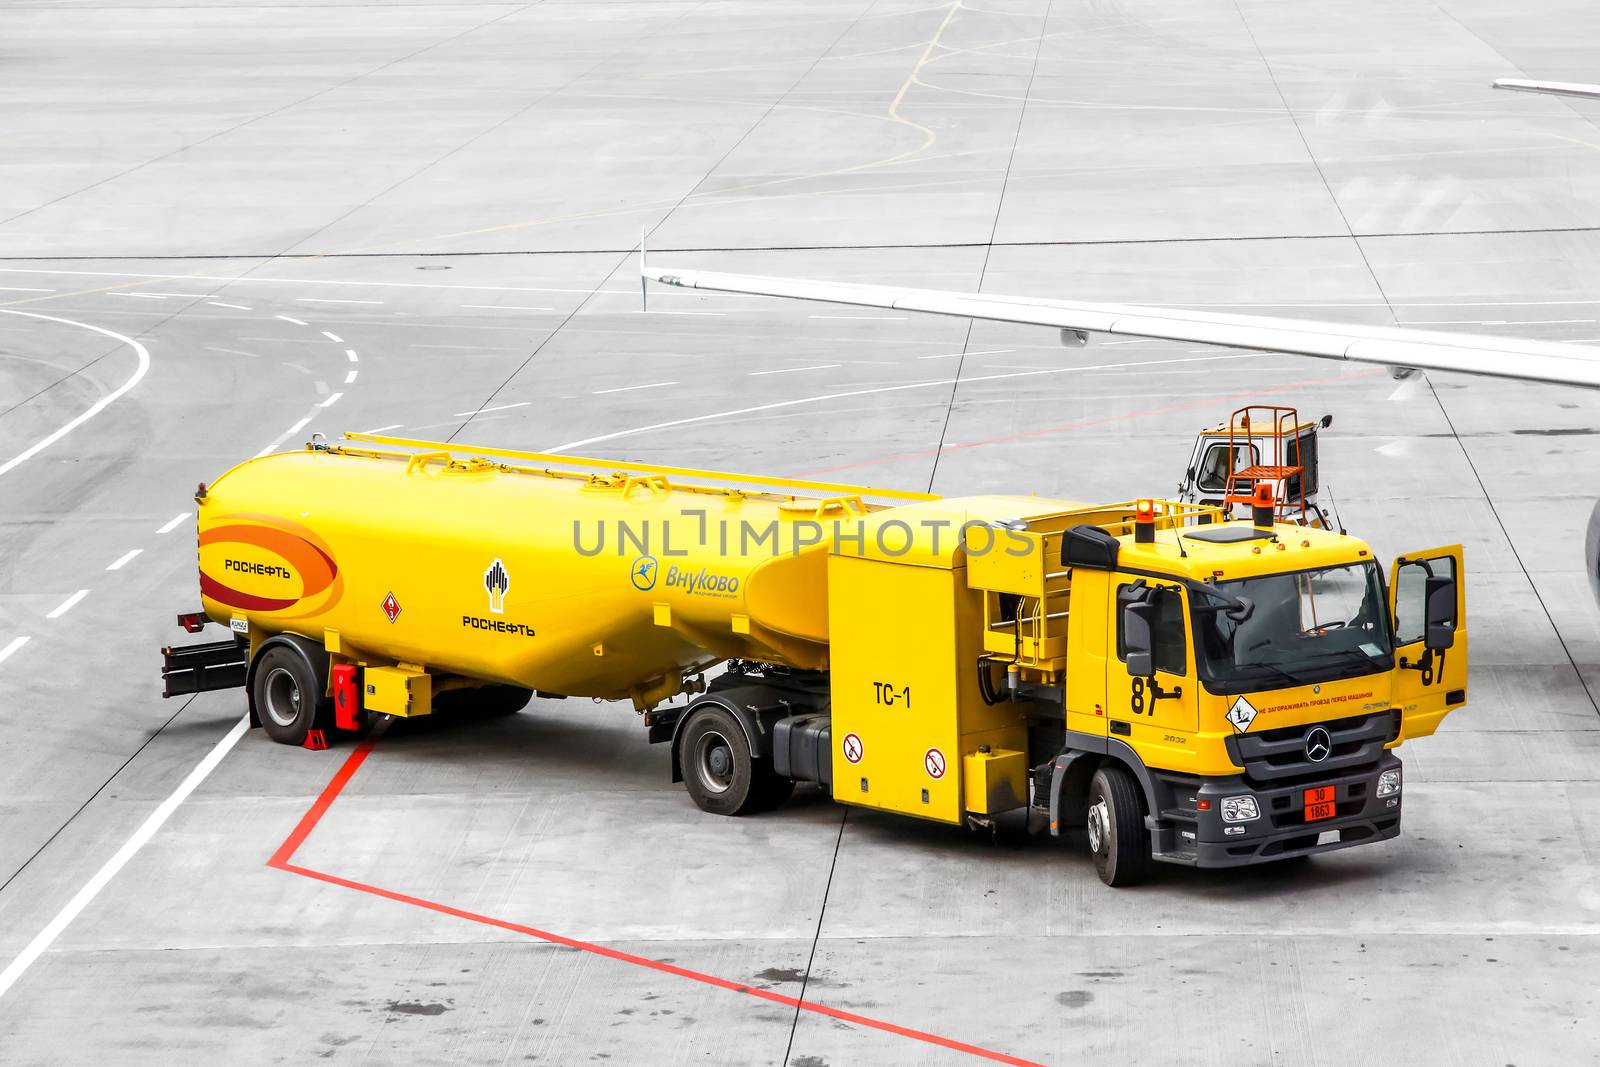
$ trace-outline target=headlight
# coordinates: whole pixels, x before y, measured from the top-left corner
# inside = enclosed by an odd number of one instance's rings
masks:
[[[1221,804],[1221,814],[1224,822],[1235,823],[1253,820],[1259,818],[1259,810],[1255,796],[1245,795],[1222,798]]]
[[[1402,783],[1402,772],[1399,767],[1381,772],[1376,793],[1378,797],[1390,796],[1400,792]]]

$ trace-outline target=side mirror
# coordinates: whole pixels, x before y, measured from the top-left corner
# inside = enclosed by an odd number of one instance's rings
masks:
[[[1425,647],[1431,650],[1444,650],[1453,646],[1455,629],[1457,624],[1456,613],[1457,588],[1455,578],[1430,576],[1425,579],[1425,626],[1424,637]]]
[[[1333,419],[1331,414],[1325,414],[1320,421],[1321,428],[1327,428],[1331,426]]]
[[[1152,628],[1153,604],[1147,600],[1137,600],[1124,605],[1122,617],[1122,634],[1128,675],[1136,677],[1154,677]]]

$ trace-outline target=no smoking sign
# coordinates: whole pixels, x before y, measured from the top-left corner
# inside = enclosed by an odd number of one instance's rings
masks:
[[[939,748],[929,748],[924,755],[924,767],[929,777],[937,781],[944,777],[947,765],[944,753]]]
[[[864,746],[860,737],[854,733],[847,733],[842,742],[842,752],[846,760],[853,765],[860,762],[864,755]]]

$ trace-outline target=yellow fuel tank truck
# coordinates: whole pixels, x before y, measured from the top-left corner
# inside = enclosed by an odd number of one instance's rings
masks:
[[[233,630],[226,640],[164,649],[166,696],[244,686],[252,719],[277,741],[318,747],[329,733],[362,731],[375,715],[418,717],[455,702],[514,712],[533,695],[632,700],[652,743],[671,744],[674,775],[704,811],[732,816],[782,804],[797,782],[816,783],[839,801],[955,824],[990,825],[1002,813],[1025,810],[1056,835],[1083,826],[1099,876],[1111,886],[1136,882],[1151,859],[1200,867],[1242,866],[1391,838],[1399,834],[1403,777],[1395,747],[1431,732],[1465,697],[1467,639],[1460,545],[1406,554],[1385,575],[1361,539],[1278,521],[1269,485],[1262,483],[1249,519],[1230,522],[1219,508],[1156,500],[1091,505],[1019,495],[958,498],[350,434],[342,443],[248,460],[196,493],[201,611],[179,618],[192,633],[215,621]]]

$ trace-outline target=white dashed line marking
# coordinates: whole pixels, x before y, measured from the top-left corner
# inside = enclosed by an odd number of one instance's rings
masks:
[[[343,339],[329,331],[321,331],[323,336],[334,343],[343,343]]]
[[[343,384],[351,384],[355,382],[359,372],[356,370],[350,370],[345,377]]]
[[[342,391],[333,393],[317,406],[323,408],[327,408],[340,399],[344,394]]]
[[[286,315],[278,314],[274,318],[300,326],[309,326],[307,322]]]
[[[169,533],[185,520],[191,516],[192,512],[186,511],[174,517],[157,530],[157,534],[165,534]]]
[[[255,458],[260,458],[269,454],[285,440],[306,427],[312,419],[308,416],[299,421],[257,453]]]
[[[508,410],[525,406],[529,406],[532,402],[518,402],[516,403],[486,407],[458,413],[454,413],[452,417],[465,417],[490,412]]]
[[[14,638],[2,648],[0,648],[0,662],[4,661],[30,640],[30,636],[25,635]]]
[[[26,287],[0,286],[0,291],[17,292],[30,292],[51,293],[59,291],[52,288]]]
[[[749,376],[758,376],[799,372],[838,368],[841,364],[832,364],[828,365],[820,365],[749,372]]]
[[[144,551],[141,547],[136,549],[130,550],[106,567],[106,571],[115,571],[120,569]]]
[[[370,300],[344,299],[327,298],[296,298],[296,302],[306,302],[340,304],[382,305],[384,301]]]
[[[350,362],[359,362],[359,357],[354,349],[345,349],[345,355]]]
[[[72,595],[46,615],[46,619],[57,619],[69,611],[89,593],[89,589],[81,589]]]
[[[252,307],[217,301],[207,301],[210,306],[246,311],[252,311]]]
[[[549,307],[517,306],[464,304],[459,306],[465,309],[474,309],[516,311],[551,312],[556,309]]]
[[[165,296],[157,294],[141,293],[121,293],[113,292],[105,295],[117,297],[156,300],[164,300]]]
[[[653,383],[593,391],[591,395],[602,395],[622,392],[656,388],[670,386],[678,384],[675,380],[666,382]]]

